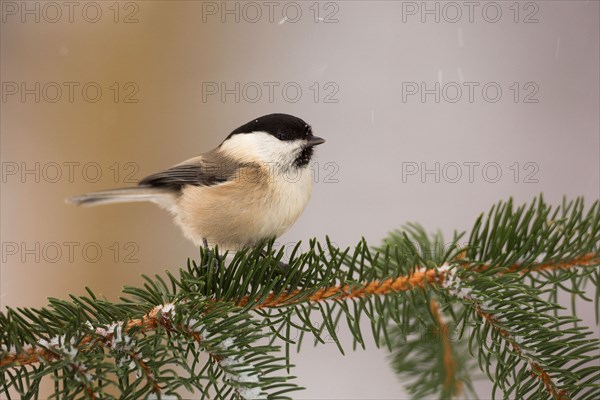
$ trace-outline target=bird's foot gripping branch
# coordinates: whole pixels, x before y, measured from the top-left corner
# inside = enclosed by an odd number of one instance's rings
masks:
[[[351,337],[351,348],[366,347],[367,330],[378,346],[388,348],[392,367],[403,379],[407,391],[414,397],[475,397],[471,378],[480,370],[492,381],[498,397],[549,399],[594,399],[600,397],[599,341],[575,314],[576,308],[566,309],[557,304],[558,292],[569,291],[573,299],[594,302],[597,315],[600,292],[600,207],[598,201],[586,209],[581,199],[550,208],[540,197],[528,206],[516,207],[510,201],[498,204],[477,220],[468,237],[458,233],[446,244],[440,234],[430,235],[414,224],[389,235],[380,247],[372,248],[362,241],[352,249],[340,249],[327,242],[312,241],[309,252],[300,254],[297,246],[284,272],[278,266],[284,252],[269,248],[266,257],[260,249],[238,252],[228,266],[220,259],[218,268],[201,268],[212,264],[215,253],[202,251],[199,263],[191,262],[177,273],[147,278],[143,288],[126,287],[121,303],[99,300],[90,289],[87,295],[64,300],[52,299],[43,309],[6,309],[0,316],[0,388],[5,398],[215,398],[228,399],[289,398],[299,387],[291,374],[290,352],[309,335],[317,344],[332,340],[343,353],[348,346],[343,337]]]

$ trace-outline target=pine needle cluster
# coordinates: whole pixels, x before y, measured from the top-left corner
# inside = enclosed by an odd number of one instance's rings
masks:
[[[308,252],[300,252],[300,243],[292,251],[287,270],[279,267],[286,249],[275,250],[271,241],[262,248],[239,251],[226,264],[224,255],[201,250],[198,261],[190,261],[176,273],[146,277],[143,287],[126,287],[118,303],[100,299],[88,288],[86,296],[71,296],[69,300],[50,299],[47,308],[8,308],[0,314],[0,392],[3,398],[38,399],[47,391],[51,398],[128,399],[190,398],[197,399],[287,399],[301,388],[292,374],[292,349],[299,351],[305,338],[320,344],[331,339],[343,354],[347,350],[338,336],[342,330],[351,333],[353,351],[365,347],[367,334],[390,353],[390,362],[412,397],[477,398],[472,381],[481,372],[493,382],[495,397],[526,399],[600,399],[600,342],[576,315],[575,300],[594,301],[597,324],[600,295],[600,202],[586,208],[581,198],[551,208],[540,196],[529,205],[515,206],[511,200],[499,203],[477,220],[469,233],[456,233],[446,243],[440,233],[430,235],[416,224],[391,233],[378,247],[371,247],[363,240],[352,248],[339,249],[328,239],[322,243],[312,239]],[[568,292],[573,300],[570,310],[557,302],[559,293]],[[589,298],[590,286],[595,295]]]

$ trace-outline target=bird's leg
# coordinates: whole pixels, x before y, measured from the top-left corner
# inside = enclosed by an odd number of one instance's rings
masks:
[[[213,271],[216,272],[219,270],[219,263],[220,259],[214,251],[214,250],[209,247],[208,242],[206,238],[202,239],[203,246],[206,252],[210,254],[213,254]],[[204,266],[207,267],[209,266]]]
[[[278,265],[281,271],[282,272],[286,272],[289,268],[289,264],[282,261],[279,261],[278,264],[280,265]],[[266,257],[266,256],[270,256],[269,255],[267,251],[263,249],[262,251],[262,255]]]
[[[289,264],[279,260],[278,265],[278,273],[282,275],[285,275],[289,272],[290,266]],[[305,277],[301,277],[298,282],[298,283],[297,287],[301,287],[299,288],[305,287],[309,285],[309,282]],[[269,253],[263,249],[262,251],[262,255],[266,257],[267,256],[269,256]]]

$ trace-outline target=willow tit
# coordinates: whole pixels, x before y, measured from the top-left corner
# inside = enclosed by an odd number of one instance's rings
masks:
[[[288,230],[304,210],[311,196],[313,180],[309,166],[314,146],[324,143],[324,139],[314,136],[310,125],[299,118],[285,114],[270,114],[255,119],[236,129],[215,149],[142,179],[136,187],[122,188],[91,193],[69,198],[67,202],[78,205],[91,206],[115,203],[150,201],[169,211],[186,236],[198,246],[213,247],[217,244],[220,250],[238,250],[262,241],[279,237]]]

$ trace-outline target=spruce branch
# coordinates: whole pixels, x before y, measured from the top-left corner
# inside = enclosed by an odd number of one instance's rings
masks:
[[[290,344],[300,345],[306,333],[323,343],[325,331],[344,352],[336,331],[345,318],[354,346],[365,347],[360,318],[369,320],[376,344],[393,351],[392,363],[397,372],[413,380],[406,388],[416,396],[438,394],[444,399],[464,392],[473,394],[470,376],[476,363],[506,396],[590,399],[599,394],[598,340],[572,316],[560,316],[561,306],[542,298],[571,281],[573,292],[582,297],[584,285],[594,283],[598,302],[600,251],[600,213],[597,201],[586,214],[580,199],[553,210],[539,198],[528,207],[513,208],[512,202],[500,203],[476,222],[467,245],[459,243],[464,234],[455,234],[450,244],[444,244],[441,234],[429,235],[415,224],[391,234],[378,249],[371,249],[363,239],[354,249],[339,249],[328,240],[324,244],[312,240],[309,252],[301,253],[295,247],[288,270],[282,273],[278,266],[284,250],[274,251],[270,242],[267,257],[260,249],[239,251],[226,268],[219,255],[201,251],[199,264],[191,260],[177,277],[167,271],[166,277],[147,278],[143,288],[125,288],[122,303],[101,301],[92,293],[66,301],[51,299],[48,309],[9,309],[0,315],[0,369],[3,392],[28,396],[38,391],[41,379],[49,374],[64,384],[55,386],[54,397],[117,397],[126,398],[179,396],[182,388],[203,398],[286,398],[286,394],[298,388],[287,375]],[[434,333],[436,346],[409,334],[416,325]],[[275,341],[284,341],[286,357],[278,356]],[[455,338],[449,340],[450,327],[460,328]],[[296,340],[290,332],[297,329],[302,333]],[[319,313],[323,323],[314,320],[313,313]],[[268,339],[269,345],[258,345],[260,339]]]
[[[433,284],[446,285],[447,275],[445,266],[440,266],[441,272],[437,269],[419,270],[407,276],[401,276],[394,279],[390,278],[383,281],[375,280],[359,285],[332,286],[327,288],[318,289],[313,295],[303,296],[303,290],[297,290],[284,294],[277,295],[270,293],[265,299],[258,301],[254,300],[247,296],[241,299],[236,305],[244,308],[248,303],[253,302],[252,311],[266,308],[283,307],[305,302],[337,301],[377,295],[383,295],[393,292],[407,291]],[[128,321],[123,331],[128,332],[138,327],[141,333],[146,333],[155,329],[160,326],[164,329],[175,332],[174,328],[165,314],[164,309],[169,311],[175,306],[171,303],[156,306],[147,314],[141,318]],[[18,354],[8,353],[4,358],[0,359],[0,367],[15,363],[22,365],[37,363],[42,359],[49,360],[60,358],[60,354],[54,352],[46,346],[36,347],[27,346],[23,348],[24,352]],[[530,266],[530,271],[536,271],[566,269],[585,266],[600,266],[600,257],[595,257],[591,252],[573,260],[554,264],[542,264]],[[103,344],[110,347],[115,335],[114,331],[117,324],[113,323],[108,328],[108,332],[103,328],[97,328],[96,333]],[[439,307],[436,302],[432,300],[431,305],[432,312],[435,316],[439,325],[440,321]],[[81,347],[96,339],[91,335],[87,335],[80,342]],[[516,264],[506,270],[524,272],[520,264]],[[192,330],[188,330],[189,334],[200,342],[200,336]],[[485,266],[478,269],[484,271],[489,268]],[[213,355],[215,359],[219,358]]]

